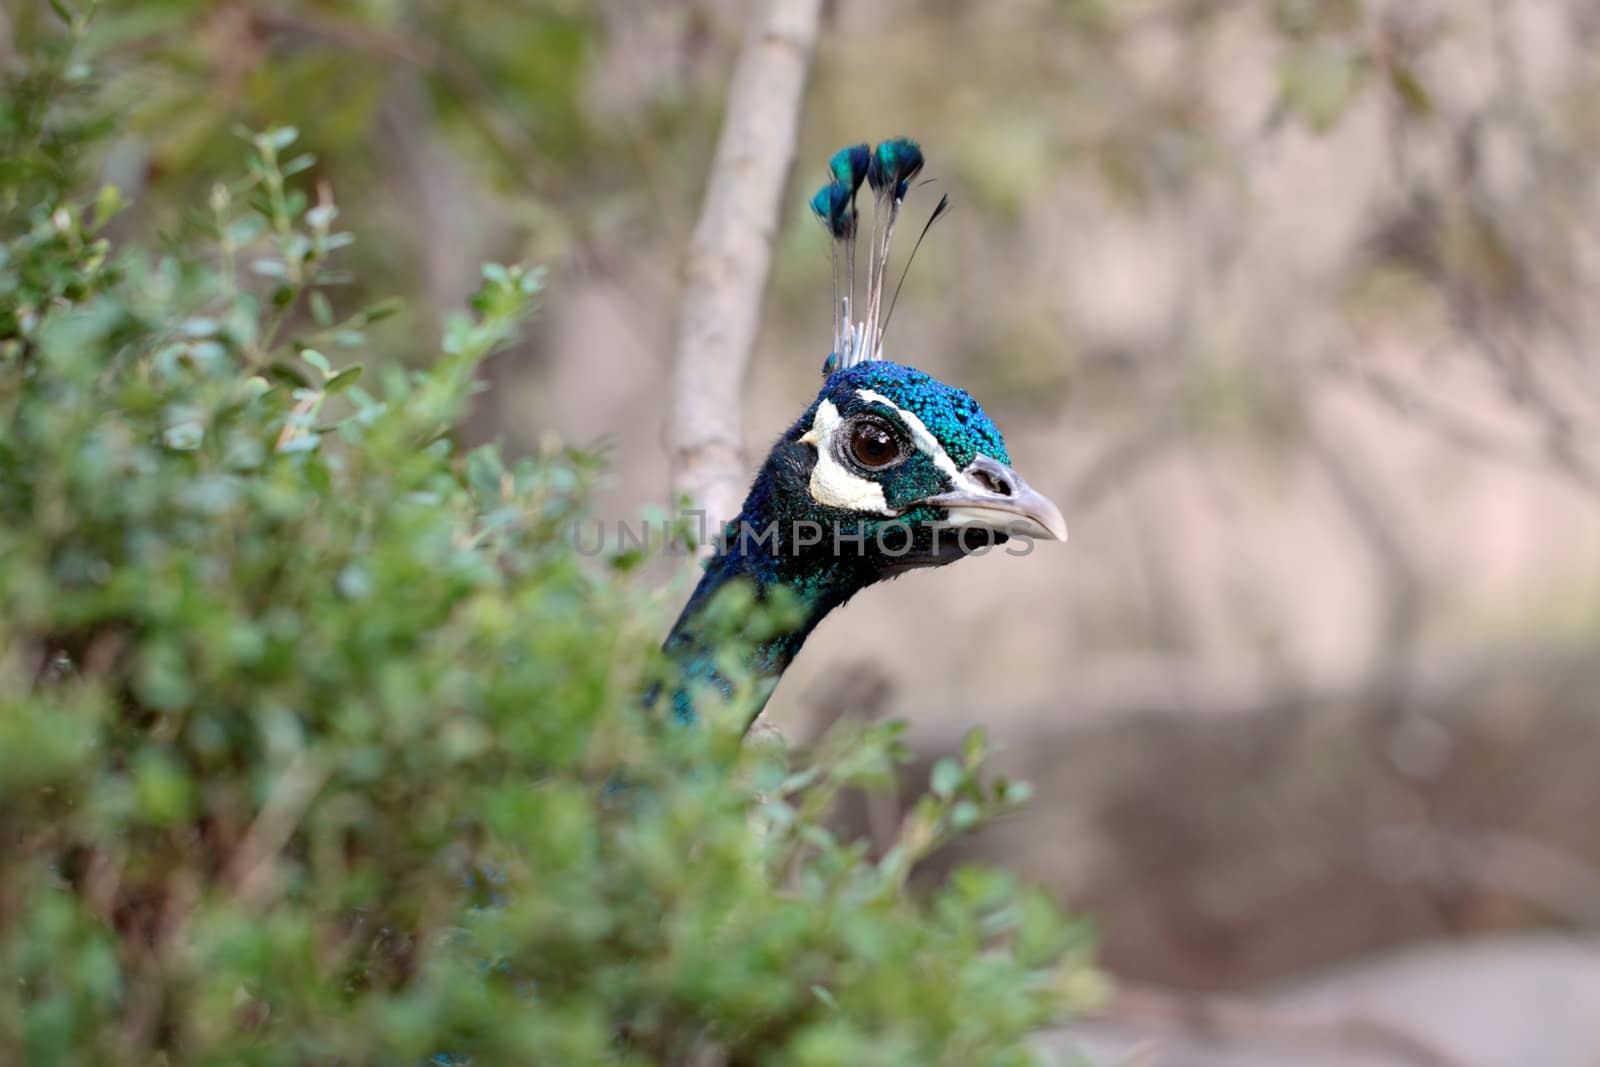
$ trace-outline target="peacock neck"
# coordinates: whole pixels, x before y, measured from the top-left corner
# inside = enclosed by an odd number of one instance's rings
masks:
[[[783,517],[773,518],[747,504],[746,511],[725,528],[723,539],[663,646],[680,675],[673,691],[673,713],[685,722],[695,718],[690,694],[697,683],[708,683],[730,700],[737,696],[734,680],[717,665],[721,662],[735,665],[739,676],[750,681],[745,710],[752,721],[817,624],[830,612],[879,577],[860,554],[816,538],[813,526]],[[717,595],[729,585],[747,583],[758,605],[776,607],[774,599],[781,596],[784,602],[774,625],[738,626],[715,618]]]

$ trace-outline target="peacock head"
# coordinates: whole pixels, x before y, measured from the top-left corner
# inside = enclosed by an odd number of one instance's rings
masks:
[[[780,541],[793,544],[807,539],[796,531],[807,530],[818,551],[864,558],[882,577],[919,567],[943,565],[1018,537],[1066,540],[1067,530],[1059,509],[1014,471],[1001,434],[973,397],[916,369],[885,360],[871,360],[832,370],[813,404],[774,447],[764,471],[771,498],[787,502],[780,517],[792,527]]]
[[[815,401],[772,451],[762,480],[786,504],[784,518],[818,527],[836,549],[842,543],[871,558],[881,573],[944,564],[1014,537],[1067,539],[1061,511],[1013,470],[1001,433],[972,396],[923,372],[883,358],[883,336],[900,286],[885,301],[890,242],[902,205],[924,163],[920,147],[908,138],[843,148],[830,159],[828,180],[810,204],[833,238],[834,315],[833,350],[824,366],[825,382]],[[864,316],[854,321],[856,246],[859,238],[869,239]],[[855,199],[864,181],[873,192],[874,214],[870,233],[862,233]],[[907,258],[906,269],[928,230],[949,208],[948,196],[941,198]]]

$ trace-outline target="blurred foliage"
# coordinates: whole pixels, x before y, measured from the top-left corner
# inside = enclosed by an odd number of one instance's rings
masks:
[[[658,662],[660,620],[623,559],[585,558],[569,537],[599,473],[594,456],[556,450],[508,464],[493,447],[460,454],[451,437],[482,360],[511,337],[539,292],[538,272],[493,266],[425,370],[361,369],[379,350],[366,331],[397,308],[384,302],[340,314],[329,297],[352,239],[293,127],[245,135],[246,175],[205,188],[199,209],[159,243],[109,239],[122,195],[82,191],[83,162],[112,127],[98,115],[90,68],[97,23],[58,0],[67,30],[35,28],[0,97],[0,206],[0,770],[0,1061],[24,1063],[416,1064],[422,1062],[995,1065],[1035,1063],[1029,1033],[1097,990],[1083,929],[1004,874],[967,868],[926,895],[907,892],[909,870],[942,843],[1023,800],[1023,787],[982,777],[983,737],[938,767],[884,857],[831,834],[827,817],[841,788],[887,788],[902,752],[894,725],[833,737],[811,754],[744,742],[737,723],[687,729],[640,714],[636,694]]]
[[[317,158],[310,178],[364,191],[347,220],[370,237],[352,252],[347,294],[354,302],[392,291],[421,297],[413,314],[429,319],[465,295],[476,254],[546,261],[588,257],[596,228],[632,229],[650,210],[652,179],[641,173],[676,142],[685,148],[684,184],[703,169],[692,155],[715,127],[713,80],[699,94],[694,84],[621,123],[603,121],[606,103],[593,91],[596,43],[625,12],[572,0],[482,0],[396,3],[365,0],[100,0],[78,46],[79,63],[91,63],[119,118],[117,135],[98,148],[91,164],[145,207],[128,225],[148,239],[173,228],[180,213],[205,196],[209,177],[232,165],[237,126],[293,125],[300,131],[299,146]],[[54,47],[56,17],[43,1],[14,5],[0,29],[16,52],[33,55]],[[392,357],[426,358],[416,330],[395,323],[378,334]],[[707,135],[686,141],[665,135],[697,120]]]
[[[551,263],[557,279],[604,279],[627,292],[631,333],[653,337],[700,190],[743,6],[719,0],[642,7],[617,0],[272,0],[104,0],[81,45],[123,121],[93,167],[145,206],[122,225],[149,239],[170,229],[235,153],[234,127],[290,123],[317,161],[308,179],[364,193],[346,206],[348,224],[368,236],[349,253],[350,275],[330,299],[349,308],[394,291],[407,296],[409,313],[375,334],[389,358],[424,360],[433,321],[465,295],[480,257]],[[1376,0],[1271,0],[1255,6],[1167,0],[1135,5],[1017,0],[983,7],[895,5],[836,13],[817,61],[801,158],[814,167],[843,137],[920,130],[968,230],[955,252],[941,233],[908,285],[902,321],[938,320],[938,294],[983,280],[970,315],[931,333],[967,382],[1016,409],[1055,410],[1076,397],[1121,399],[1148,379],[1146,363],[1181,378],[1208,354],[1135,336],[1106,338],[1050,260],[999,270],[1029,251],[1028,235],[1053,221],[1042,202],[1061,199],[1068,231],[1088,187],[1133,221],[1209,198],[1228,242],[1251,207],[1251,151],[1304,130],[1326,137],[1355,109],[1395,106],[1396,145],[1452,120],[1435,106],[1436,53],[1452,41],[1448,19]],[[771,329],[785,352],[815,347],[816,294],[826,290],[826,264],[797,197],[775,285]],[[1477,220],[1469,208],[1442,216],[1440,247],[1469,273],[1509,279],[1520,272],[1502,220]],[[1234,73],[1260,65],[1268,114],[1245,136],[1228,69],[1233,22],[1254,25],[1245,39],[1264,46]],[[1256,336],[1209,338],[1203,323],[1159,331],[1239,354],[1230,373],[1247,377],[1282,359]],[[8,31],[19,52],[50,47],[52,16],[47,3],[15,4]],[[1194,315],[1191,301],[1156,290],[1147,316]],[[1185,55],[1152,63],[1142,52],[1164,38],[1188,42]],[[519,412],[517,429],[534,441],[552,412]],[[958,52],[959,68],[919,62],[923,55]]]

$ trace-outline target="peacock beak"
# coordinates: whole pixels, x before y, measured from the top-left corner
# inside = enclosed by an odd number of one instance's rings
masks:
[[[1015,536],[1049,538],[1065,542],[1068,537],[1067,525],[1059,508],[1050,500],[1032,488],[1011,468],[989,457],[980,455],[961,471],[960,485],[952,491],[925,498],[917,503],[942,507],[948,512],[947,522],[954,526],[978,526]]]

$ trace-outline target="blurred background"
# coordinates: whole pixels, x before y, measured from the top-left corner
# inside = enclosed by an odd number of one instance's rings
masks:
[[[1125,989],[1101,1018],[1057,1037],[1098,1064],[1600,1064],[1600,657],[1600,7],[1578,0],[838,0],[828,6],[746,401],[751,466],[814,393],[828,338],[828,244],[804,205],[833,147],[903,133],[922,141],[934,180],[912,218],[949,192],[955,212],[928,236],[894,319],[889,354],[970,390],[1003,429],[1017,469],[1064,508],[1074,539],[1016,559],[1003,553],[870,591],[822,626],[778,692],[768,715],[797,744],[843,713],[905,717],[924,764],[980,722],[1005,749],[1002,766],[1035,782],[1036,802],[942,862],[983,855],[1048,884],[1100,926],[1105,964]],[[666,392],[683,256],[698,207],[747,5],[733,0],[142,1],[105,4],[92,43],[127,112],[103,172],[139,205],[119,225],[168,232],[211,177],[240,166],[239,125],[295,124],[360,241],[348,254],[379,290],[349,291],[349,308],[395,293],[415,301],[374,346],[425,360],[442,316],[473,288],[484,259],[545,263],[547,306],[520,347],[496,360],[468,432],[524,452],[551,440],[604,445],[614,474],[601,509],[614,522],[666,506]],[[5,0],[0,49],[23,47],[51,16],[43,0]],[[688,593],[693,567],[681,558],[648,576],[668,609]],[[894,814],[864,811],[866,833]]]

